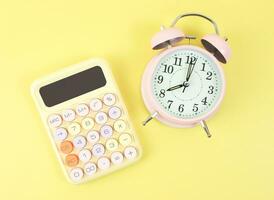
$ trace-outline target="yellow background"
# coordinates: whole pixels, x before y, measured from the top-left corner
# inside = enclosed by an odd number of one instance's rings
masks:
[[[274,200],[274,90],[274,66],[273,61],[274,41],[273,34],[274,4],[272,0],[250,1],[244,0],[208,1],[188,0],[149,0],[129,1],[55,0],[35,1],[27,0],[21,1],[1,0],[0,13],[0,69],[1,113],[0,117],[1,127],[0,153],[1,157],[0,174],[0,198],[4,200],[57,199],[77,200],[92,199],[123,199],[139,200],[144,199],[229,200],[233,199],[264,200]],[[144,152],[143,158],[138,163],[120,171],[86,184],[78,186],[69,184],[62,173],[49,140],[30,95],[29,89],[33,80],[67,66],[95,56],[105,58],[110,62],[142,144]],[[218,22],[222,34],[228,37],[233,53],[231,61],[224,67],[227,80],[227,92],[220,110],[208,123],[213,135],[212,139],[208,139],[200,127],[189,129],[173,129],[154,121],[145,127],[140,126],[141,122],[148,114],[142,102],[140,91],[141,76],[147,63],[156,53],[150,49],[150,40],[152,35],[159,30],[160,25],[169,25],[178,14],[190,11],[200,12],[210,16]],[[202,20],[191,18],[177,24],[187,33],[199,36],[212,31],[212,27]]]

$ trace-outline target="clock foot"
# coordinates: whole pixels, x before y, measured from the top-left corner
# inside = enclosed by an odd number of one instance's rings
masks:
[[[203,128],[205,131],[208,137],[210,138],[211,136],[210,132],[206,123],[206,121],[202,120],[200,123]]]
[[[147,118],[142,124],[144,126],[155,117],[157,116],[158,112],[155,112]]]

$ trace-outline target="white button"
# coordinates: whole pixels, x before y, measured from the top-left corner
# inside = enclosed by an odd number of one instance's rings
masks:
[[[93,99],[92,101],[91,99],[90,106],[90,107],[92,111],[99,111],[102,107],[103,105],[101,100],[97,99]]]
[[[116,99],[114,94],[109,93],[105,95],[104,94],[103,100],[104,104],[108,106],[111,106],[115,104]]]
[[[91,158],[91,152],[87,149],[83,149],[85,150],[81,150],[79,153],[79,158],[81,161],[85,163],[86,162],[90,160]]]
[[[103,137],[108,138],[112,136],[113,131],[112,127],[108,125],[105,125],[101,127],[100,132]]]
[[[105,149],[103,145],[101,144],[95,144],[92,149],[92,153],[94,156],[99,157],[103,155],[104,155],[105,151]]]
[[[80,135],[81,136],[76,136],[73,140],[73,144],[75,147],[76,148],[81,149],[85,147],[86,145],[86,138],[85,137]]]
[[[108,113],[110,117],[110,118],[114,119],[118,119],[121,115],[121,109],[115,106],[116,107],[111,107],[108,112]]]
[[[70,175],[70,176],[73,181],[77,181],[76,182],[81,180],[83,176],[83,170],[80,168],[75,168],[71,170]]]
[[[85,163],[84,169],[85,173],[90,176],[96,173],[97,169],[96,164],[91,162],[90,162],[86,164]]]
[[[104,157],[100,158],[99,158],[97,162],[98,168],[104,170],[109,168],[110,166],[110,162],[108,158]]]
[[[80,104],[76,107],[76,111],[79,116],[86,116],[89,112],[89,107],[85,104]]]
[[[94,120],[91,118],[86,118],[84,119],[83,119],[81,123],[83,128],[87,130],[91,129],[92,127],[93,129],[94,124]]]
[[[113,151],[117,149],[118,147],[118,143],[116,139],[110,138],[112,139],[108,139],[106,142],[106,148],[111,151]]]
[[[124,146],[128,146],[132,141],[132,139],[130,135],[126,133],[122,134],[121,134],[119,138],[119,142]]]
[[[55,140],[63,141],[63,140],[67,138],[68,133],[67,133],[66,129],[62,128],[57,128],[54,135]]]
[[[62,116],[65,121],[69,121],[69,122],[74,120],[76,115],[74,111],[71,109],[67,109],[68,110],[64,110],[62,113]]]
[[[61,116],[57,114],[52,114],[54,115],[49,116],[48,120],[48,124],[52,127],[57,127],[61,125],[62,124],[62,120]]]
[[[107,119],[107,117],[106,113],[102,112],[100,112],[96,114],[95,119],[96,123],[101,124],[102,124],[106,123]]]
[[[135,148],[133,147],[126,147],[124,151],[124,154],[127,159],[133,159],[137,156],[137,152]]]
[[[98,132],[96,131],[90,131],[89,133],[88,131],[87,138],[87,139],[89,142],[94,144],[95,143],[99,140],[100,137]]]
[[[68,127],[68,132],[73,135],[78,135],[76,134],[80,133],[81,129],[80,125],[78,123],[74,122],[75,123],[71,123]]]
[[[115,152],[111,154],[111,159],[112,163],[117,164],[119,164],[123,162],[123,157],[122,153],[118,152]]]
[[[115,131],[119,132],[120,133],[125,131],[126,127],[126,123],[122,120],[118,120],[114,123],[114,127]]]

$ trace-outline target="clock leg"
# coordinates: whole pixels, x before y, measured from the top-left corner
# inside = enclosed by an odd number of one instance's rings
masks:
[[[211,136],[210,132],[206,123],[206,121],[202,120],[200,123],[203,128],[205,131],[208,137],[210,138]]]
[[[155,112],[147,118],[142,124],[144,126],[155,117],[158,115],[158,112]]]

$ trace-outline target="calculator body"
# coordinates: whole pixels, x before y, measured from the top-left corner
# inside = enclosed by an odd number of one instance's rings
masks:
[[[55,151],[59,161],[68,180],[72,183],[78,184],[89,180],[94,179],[119,169],[137,161],[141,156],[142,150],[121,95],[108,64],[105,60],[99,59],[91,59],[66,68],[58,72],[41,79],[34,82],[31,88],[31,92]]]

